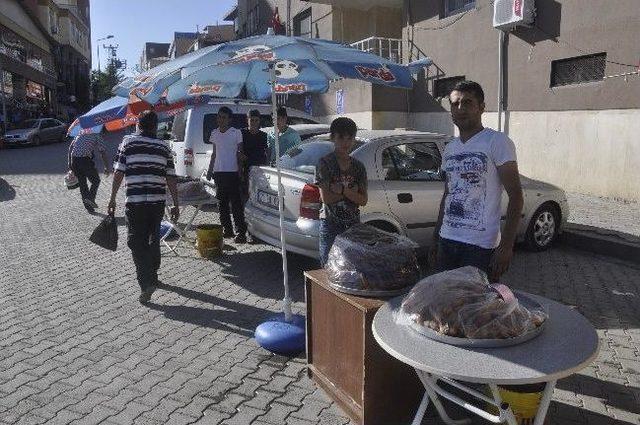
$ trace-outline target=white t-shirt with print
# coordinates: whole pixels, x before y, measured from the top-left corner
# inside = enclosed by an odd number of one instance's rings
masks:
[[[213,172],[238,172],[238,165],[237,154],[239,145],[242,143],[242,135],[241,131],[233,127],[230,127],[223,133],[216,129],[213,130],[210,136],[210,142],[215,145],[215,160],[213,170]]]
[[[474,245],[487,249],[497,248],[500,241],[501,202],[503,187],[496,168],[508,162],[517,160],[515,145],[505,134],[489,128],[485,128],[464,143],[457,137],[447,144],[444,151],[443,168],[447,175],[448,195],[445,201],[445,209],[440,234],[442,238]]]

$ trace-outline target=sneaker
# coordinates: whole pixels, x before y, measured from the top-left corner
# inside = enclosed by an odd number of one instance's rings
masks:
[[[223,234],[223,238],[233,238],[235,235],[233,231],[231,230],[224,230]]]
[[[239,234],[235,237],[234,241],[237,243],[242,244],[247,243],[247,239],[245,235],[246,234]]]
[[[150,287],[146,289],[141,291],[141,293],[139,297],[139,302],[143,304],[145,304],[149,302],[151,298],[151,296],[156,289],[156,286],[150,286]]]
[[[89,207],[94,210],[99,208],[99,206],[93,201],[89,199],[83,199],[83,203],[84,203],[86,207]]]

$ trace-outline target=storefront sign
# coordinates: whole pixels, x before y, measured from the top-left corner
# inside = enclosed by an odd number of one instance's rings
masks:
[[[40,84],[30,81],[26,80],[26,93],[27,97],[36,98],[34,99],[44,100],[44,87]]]

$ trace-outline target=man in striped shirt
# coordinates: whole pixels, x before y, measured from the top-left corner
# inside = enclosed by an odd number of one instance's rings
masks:
[[[141,288],[140,303],[147,303],[157,286],[157,273],[161,263],[160,240],[160,226],[164,213],[167,185],[174,201],[171,210],[171,220],[177,222],[179,215],[177,191],[173,158],[169,147],[165,142],[156,138],[158,119],[154,111],[145,111],[140,114],[137,133],[124,137],[114,163],[114,177],[111,197],[107,213],[114,216],[116,204],[116,195],[124,178],[126,188],[125,213],[128,230],[128,242],[136,268],[138,282]]]

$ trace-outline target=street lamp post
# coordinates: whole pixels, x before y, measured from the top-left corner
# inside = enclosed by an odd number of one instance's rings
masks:
[[[97,55],[98,65],[98,69],[99,73],[101,71],[100,56],[99,52],[100,50],[100,42],[109,39],[114,38],[114,36],[112,35],[108,35],[108,36],[101,38],[97,39],[96,42]]]

